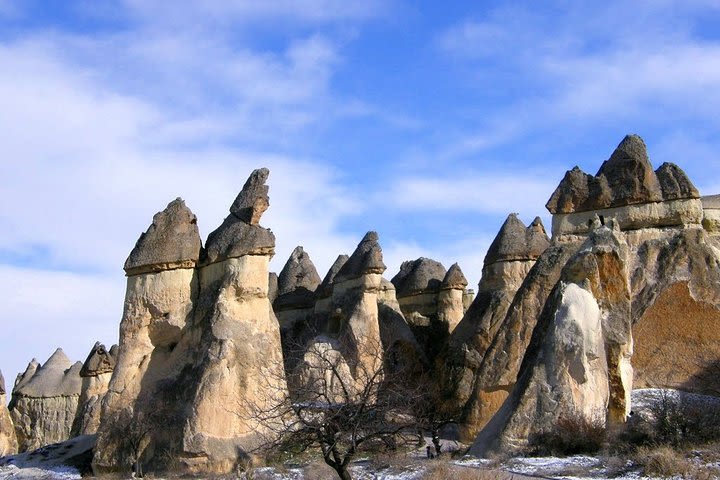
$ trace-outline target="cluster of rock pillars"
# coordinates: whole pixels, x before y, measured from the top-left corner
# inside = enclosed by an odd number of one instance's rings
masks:
[[[285,373],[309,366],[301,350],[319,346],[336,352],[351,376],[355,366],[378,361],[363,352],[363,345],[376,344],[396,362],[414,362],[436,382],[438,408],[461,412],[459,433],[475,455],[522,451],[533,436],[549,429],[564,415],[574,414],[615,424],[624,422],[631,410],[630,393],[633,388],[658,387],[717,394],[710,369],[720,358],[720,196],[702,197],[681,168],[668,162],[653,170],[640,136],[627,135],[594,176],[576,168],[567,172],[545,207],[552,213],[552,235],[550,239],[539,217],[526,227],[515,213],[509,215],[487,252],[477,294],[471,290],[460,268],[425,258],[405,262],[390,282],[383,277],[385,267],[377,233],[367,233],[351,256],[340,255],[322,280],[302,246],[295,249],[279,275],[268,271],[276,240],[272,232],[258,224],[269,203],[266,168],[252,172],[223,223],[202,244],[194,215],[181,199],[173,200],[141,235],[126,262],[127,285],[119,343],[108,350],[98,342],[84,363],[72,363],[59,348],[42,366],[34,359],[15,381],[8,411],[0,375],[0,455],[25,451],[82,434],[97,434],[93,465],[96,472],[119,470],[118,442],[112,431],[123,416],[152,423],[152,439],[144,456],[169,455],[183,471],[200,473],[232,471],[240,456],[255,444],[260,425],[241,411],[249,405],[271,401],[288,390]]]

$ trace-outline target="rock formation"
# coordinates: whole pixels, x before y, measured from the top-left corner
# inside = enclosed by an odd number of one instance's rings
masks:
[[[32,450],[48,444],[63,441],[70,437],[71,429],[77,413],[79,397],[81,392],[81,381],[79,373],[83,363],[72,363],[61,349],[57,349],[41,367],[33,360],[29,365],[25,373],[18,377],[12,393],[12,398],[9,407],[18,442],[18,451]]]
[[[18,449],[18,444],[13,423],[10,416],[7,406],[5,384],[2,372],[0,372],[0,457],[17,453]]]
[[[72,436],[95,434],[100,426],[101,403],[107,393],[111,376],[116,364],[118,345],[113,345],[109,352],[101,342],[96,342],[88,356],[79,373],[82,380],[81,392],[78,405],[78,410],[72,430]]]
[[[511,303],[522,283],[537,260],[550,243],[541,220],[538,216],[527,228],[518,218],[516,214],[510,214],[493,241],[485,257],[483,271],[477,296],[450,337],[447,348],[436,363],[436,369],[445,408],[451,411],[463,410],[464,423],[460,426],[463,438],[472,439],[484,420],[477,415],[478,410],[497,409],[507,395],[507,391],[501,388],[485,389],[476,380],[476,373],[509,308]],[[535,292],[527,292],[530,299]],[[512,348],[510,341],[506,348]]]
[[[671,387],[700,392],[705,388],[703,373],[720,359],[720,268],[719,257],[710,235],[702,227],[703,207],[696,189],[679,167],[667,163],[653,173],[641,138],[627,136],[595,177],[581,176],[578,170],[569,171],[547,204],[553,216],[553,241],[527,275],[477,370],[474,393],[504,391],[509,397],[477,438],[471,452],[482,455],[499,450],[520,450],[552,428],[562,416],[579,415],[587,419],[594,415],[610,423],[622,422],[630,408],[630,393],[635,369],[634,386]],[[483,426],[497,410],[499,405],[480,401],[469,417],[469,426]],[[698,365],[697,351],[705,352],[704,365]]]
[[[281,272],[278,278],[277,296],[273,303],[273,308],[280,323],[281,332],[292,330],[295,323],[304,320],[313,313],[315,301],[315,293],[321,282],[319,275],[308,254],[304,251],[302,246],[298,246],[294,250]]]
[[[194,214],[179,200],[155,217],[163,219],[166,230],[186,233],[179,241],[161,236],[155,220],[128,258],[142,258],[127,270],[128,283],[116,365],[102,409],[102,419],[94,461],[96,472],[118,470],[126,465],[123,448],[123,431],[138,432],[137,424],[151,425],[145,431],[142,463],[160,468],[169,459],[181,470],[188,472],[225,473],[234,469],[240,457],[253,448],[263,427],[247,415],[250,406],[261,408],[268,402],[278,401],[285,389],[279,328],[268,298],[269,280],[268,262],[274,251],[274,235],[257,223],[269,204],[266,169],[258,169],[251,174],[222,225],[210,234],[202,251]]]

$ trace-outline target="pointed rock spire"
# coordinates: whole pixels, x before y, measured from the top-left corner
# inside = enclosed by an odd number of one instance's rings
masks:
[[[380,274],[387,268],[383,262],[382,254],[382,250],[378,242],[378,237],[377,233],[373,231],[368,231],[346,263],[342,267],[336,275],[336,279],[341,280],[352,278],[371,273]]]
[[[193,268],[200,257],[201,241],[197,225],[196,217],[181,198],[177,198],[168,204],[164,210],[154,215],[152,223],[146,232],[141,235],[126,261],[124,267],[127,275],[134,275],[177,268]]]
[[[88,356],[79,373],[80,377],[91,377],[98,376],[105,373],[109,373],[113,371],[116,363],[116,359],[110,352],[106,350],[105,346],[97,341]]]
[[[595,177],[582,171],[579,167],[575,166],[572,170],[567,171],[565,175],[545,206],[552,214],[585,211],[603,208],[612,202],[612,193],[605,177]]]
[[[459,263],[454,263],[448,270],[442,282],[441,289],[458,289],[463,290],[468,286],[468,282],[461,269],[458,264]]]
[[[511,213],[507,218],[489,248],[484,261],[485,266],[500,261],[531,260],[537,259],[550,243],[541,220],[537,216],[527,229],[516,213]]]
[[[446,269],[441,263],[435,260],[423,257],[421,257],[415,260],[402,262],[400,272],[393,277],[391,281],[395,287],[398,297],[403,297],[428,292],[436,292],[441,288],[442,281],[446,274]]]
[[[83,364],[80,362],[73,364],[60,347],[58,348],[44,364],[40,366],[32,377],[26,382],[16,387],[13,393],[23,396],[40,398],[41,397],[70,396],[80,394],[81,384],[81,379],[79,374]]]
[[[268,187],[265,183],[269,175],[269,171],[266,167],[253,171],[230,208],[230,215],[226,217],[222,224],[208,236],[203,254],[203,264],[214,263],[231,258],[236,258],[246,255],[274,255],[275,239],[274,234],[268,229],[262,228],[258,223],[262,214],[269,206]]]
[[[659,182],[664,200],[689,199],[695,199],[700,198],[699,192],[684,171],[679,167],[673,163],[665,162],[655,172]]]
[[[236,198],[230,208],[230,212],[242,221],[251,225],[258,225],[261,216],[269,207],[269,187],[265,184],[269,175],[269,170],[266,168],[261,168],[253,171],[245,183],[241,191]]]
[[[303,288],[310,292],[314,292],[320,284],[321,280],[315,267],[309,256],[304,250],[302,246],[297,246],[292,253],[282,270],[278,278],[278,295],[282,295],[290,293],[300,288]]]
[[[0,372],[0,395],[2,395],[6,394],[5,381],[1,370]]]
[[[337,274],[349,259],[349,256],[345,254],[342,254],[337,257],[335,261],[330,268],[323,280],[321,284],[317,290],[318,295],[322,298],[329,297],[332,293],[332,285],[334,281]]]
[[[40,365],[38,361],[34,357],[28,364],[28,365],[23,373],[17,375],[14,385],[14,390],[16,390],[25,384],[33,377]]]
[[[308,254],[304,251],[302,246],[298,246],[294,250],[282,270],[278,278],[278,296],[274,303],[275,309],[300,308],[306,308],[310,307],[314,304],[315,292],[320,284],[321,280],[317,271]]]
[[[651,166],[644,141],[637,135],[628,135],[622,140],[609,159],[603,163],[595,177],[605,176],[612,193],[612,201],[609,207],[613,207],[641,203],[662,201],[662,192],[656,175]]]

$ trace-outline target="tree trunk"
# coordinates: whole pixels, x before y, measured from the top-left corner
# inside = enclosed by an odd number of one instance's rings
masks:
[[[336,472],[341,480],[352,480],[352,476],[347,468],[341,465],[339,465],[335,468]]]
[[[439,436],[437,430],[433,429],[431,434],[432,436],[432,443],[434,443],[436,456],[440,456],[442,447]]]

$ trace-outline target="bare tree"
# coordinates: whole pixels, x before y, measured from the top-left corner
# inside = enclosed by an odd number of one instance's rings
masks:
[[[291,395],[283,400],[258,409],[258,401],[246,408],[254,420],[264,427],[262,450],[271,453],[296,454],[310,450],[319,450],[325,463],[334,469],[341,480],[348,480],[352,478],[348,468],[352,460],[363,450],[393,450],[400,442],[409,441],[417,430],[417,423],[414,415],[416,402],[422,399],[417,389],[408,388],[407,374],[401,369],[388,369],[384,362],[385,352],[377,342],[362,341],[356,342],[351,355],[343,354],[341,342],[325,338],[315,340],[301,355],[302,360],[288,377]]]

